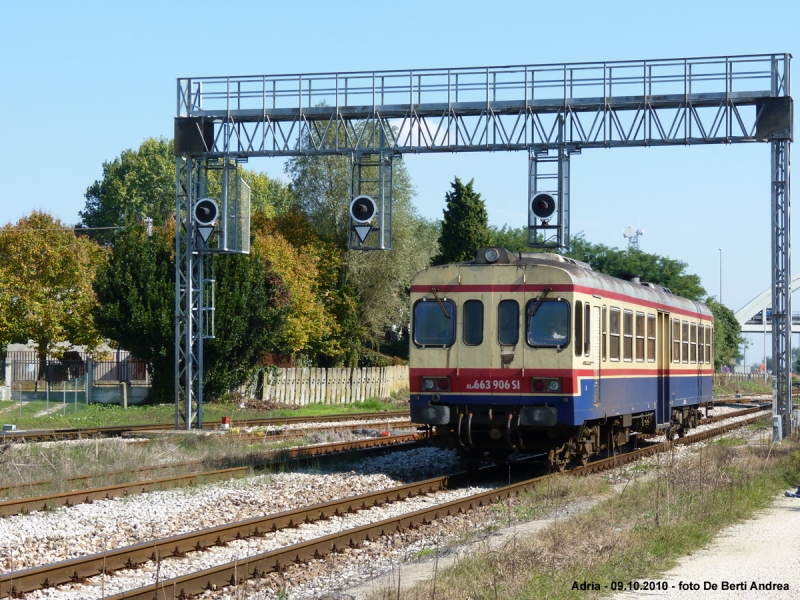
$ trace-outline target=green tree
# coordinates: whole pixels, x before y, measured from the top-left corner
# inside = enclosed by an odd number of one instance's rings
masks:
[[[477,250],[491,244],[491,235],[488,226],[488,217],[484,202],[479,194],[473,190],[474,179],[465,186],[457,176],[452,184],[452,191],[446,193],[446,206],[439,239],[440,253],[435,259],[435,264],[445,264],[466,261],[474,259]]]
[[[290,178],[297,209],[305,216],[321,241],[330,243],[340,257],[335,266],[335,280],[320,288],[329,311],[335,314],[340,329],[341,361],[350,366],[368,363],[389,329],[404,327],[408,322],[408,303],[410,280],[416,272],[428,266],[432,256],[437,253],[436,228],[419,215],[411,202],[415,192],[402,160],[394,158],[392,178],[392,250],[388,252],[364,252],[347,250],[348,241],[351,163],[347,156],[306,156],[292,159],[287,163],[286,171]],[[291,237],[293,245],[303,246],[305,242]],[[316,356],[317,362],[326,362],[326,357]]]
[[[90,228],[117,227],[138,222],[145,217],[151,217],[155,226],[162,226],[175,215],[176,199],[176,190],[174,146],[172,140],[148,138],[140,146],[138,150],[127,149],[112,161],[103,163],[103,176],[88,188],[85,195],[86,203],[84,210],[79,212],[83,225]],[[114,234],[108,231],[95,231],[93,237],[108,243]]]
[[[704,300],[714,317],[714,356],[715,370],[719,371],[723,365],[730,365],[740,357],[740,347],[745,341],[744,337],[741,332],[741,326],[732,311],[712,297],[708,297]]]
[[[628,275],[638,275],[642,280],[666,287],[677,295],[694,300],[701,300],[706,292],[700,284],[700,279],[697,275],[686,273],[686,263],[655,254],[646,253],[639,250],[622,250],[588,242],[582,233],[572,237],[572,247],[566,255],[589,264],[596,271],[617,277]]]
[[[205,341],[204,352],[204,389],[210,398],[218,398],[252,378],[261,359],[267,354],[274,352],[281,335],[289,305],[290,296],[281,279],[256,252],[249,255],[222,255],[215,258],[215,274],[217,290],[215,311],[217,315],[215,337]]]
[[[84,227],[96,228],[105,227],[118,227],[141,222],[144,217],[151,217],[155,226],[162,226],[175,217],[176,209],[176,181],[174,147],[172,140],[147,138],[137,150],[127,149],[112,161],[103,163],[103,177],[87,188],[85,209],[79,213]],[[292,201],[291,193],[285,184],[262,173],[240,169],[240,174],[251,188],[251,213],[262,212],[269,216],[286,212]],[[113,232],[100,230],[91,232],[92,237],[107,243],[113,238]],[[220,176],[220,171],[210,171],[212,181]]]
[[[263,173],[241,168],[239,170],[241,176],[250,187],[251,191],[251,214],[261,213],[269,217],[286,214],[291,208],[294,202],[293,196],[289,187],[279,180],[268,176]]]
[[[40,376],[45,377],[47,355],[58,356],[70,347],[64,342],[86,346],[91,353],[103,342],[90,315],[97,302],[92,286],[96,270],[105,258],[103,250],[88,238],[76,236],[72,229],[64,226],[60,220],[46,213],[35,211],[13,225],[7,224],[0,232],[0,339],[3,343],[27,343],[32,340],[36,345],[40,363]]]
[[[152,385],[149,398],[159,401],[167,401],[174,396],[174,306],[175,297],[174,227],[153,227],[152,237],[147,237],[142,225],[135,224],[118,232],[113,238],[113,247],[107,264],[99,270],[94,286],[99,302],[93,314],[99,331],[118,346],[126,349],[135,357],[145,362],[151,375]]]
[[[513,252],[554,252],[555,250],[549,249],[533,248],[528,245],[528,230],[527,226],[513,228],[507,225],[500,227],[489,225],[490,241],[488,245],[505,248]]]
[[[146,362],[152,377],[151,401],[170,401],[174,396],[174,306],[175,298],[174,225],[170,224],[163,228],[154,227],[152,236],[148,237],[141,225],[134,224],[118,232],[113,239],[111,255],[106,266],[98,274],[95,287],[100,303],[95,312],[95,320],[100,331],[117,345],[130,351],[132,355]],[[215,339],[204,341],[204,388],[209,399],[214,399],[231,388],[244,382],[253,374],[261,357],[272,350],[274,341],[281,329],[284,307],[288,299],[281,282],[257,254],[237,256],[215,256],[217,282],[215,300]]]

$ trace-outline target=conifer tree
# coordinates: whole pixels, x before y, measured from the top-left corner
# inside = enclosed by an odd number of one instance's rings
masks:
[[[439,242],[441,250],[439,256],[435,259],[435,264],[445,264],[472,260],[479,248],[490,245],[491,236],[488,226],[488,217],[484,202],[479,194],[473,190],[474,179],[465,186],[457,176],[452,184],[452,190],[446,194],[447,207],[444,211],[444,217]]]

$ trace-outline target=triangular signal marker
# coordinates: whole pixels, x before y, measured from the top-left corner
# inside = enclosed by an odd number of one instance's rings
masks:
[[[372,225],[358,225],[353,227],[359,239],[362,244],[364,243],[366,238],[372,229]]]
[[[197,226],[197,230],[204,242],[207,242],[210,236],[214,229],[214,225],[210,226]]]

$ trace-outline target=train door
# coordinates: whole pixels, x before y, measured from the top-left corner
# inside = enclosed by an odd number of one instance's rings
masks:
[[[522,378],[522,369],[524,365],[524,323],[525,297],[522,291],[526,275],[525,267],[510,266],[492,269],[493,303],[487,310],[487,317],[495,326],[490,329],[488,345],[492,353],[492,362],[495,369],[502,369],[492,377],[492,391],[496,393],[494,400],[509,403],[518,403]]]
[[[601,365],[601,308],[597,305],[591,305],[591,319],[590,338],[591,340],[590,357],[593,364],[593,404],[596,406],[601,404],[600,391]]]
[[[670,334],[671,330],[669,313],[658,312],[657,317],[656,347],[657,393],[656,420],[657,424],[668,424],[671,420],[670,391],[670,378],[669,380],[671,351]]]
[[[491,288],[487,291],[484,287],[481,291],[459,292],[459,308],[456,365],[464,382],[470,387],[464,391],[474,392],[481,389],[480,382],[489,379],[490,369],[499,368],[494,356],[492,335],[493,325],[493,293]],[[486,271],[477,269],[460,269],[459,276],[464,287],[481,283],[481,276],[485,276]]]

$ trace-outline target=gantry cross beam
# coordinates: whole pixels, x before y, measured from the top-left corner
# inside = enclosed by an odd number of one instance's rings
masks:
[[[374,153],[387,148],[399,153],[517,150],[540,150],[564,145],[582,148],[766,141],[782,133],[769,117],[788,111],[788,55],[770,55],[572,64],[236,77],[185,78],[178,81],[178,120],[204,128],[205,151],[210,155],[283,156],[346,153]],[[383,132],[385,139],[382,144],[377,132]]]
[[[790,245],[789,241],[790,145],[792,134],[792,100],[790,94],[790,54],[778,54],[447,69],[434,69],[223,77],[180,78],[177,85],[176,153],[189,163],[214,158],[245,160],[250,157],[345,154],[355,158],[372,154],[528,150],[532,163],[552,149],[561,157],[591,148],[770,142],[772,146],[772,243],[774,363],[777,369],[775,401],[787,434],[790,408]],[[179,187],[179,222],[192,201],[191,192]],[[176,317],[176,338],[182,336],[179,321],[189,319],[190,307]],[[568,215],[568,190],[564,191],[564,210]],[[193,277],[185,266],[182,277],[185,282]],[[184,382],[194,381],[190,373],[182,372]],[[196,363],[184,356],[182,364]],[[181,208],[182,193],[188,203]]]

